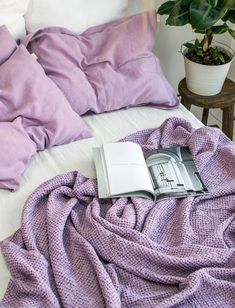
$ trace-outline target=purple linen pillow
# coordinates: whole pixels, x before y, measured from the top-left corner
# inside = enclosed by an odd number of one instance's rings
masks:
[[[37,144],[37,150],[42,150],[46,148],[70,142],[90,136],[88,128],[79,115],[73,111],[63,94],[58,88],[45,74],[42,68],[32,56],[28,52],[24,46],[20,45],[8,60],[0,66],[0,121],[11,121],[18,117],[22,117],[22,124],[29,136]]]
[[[0,188],[5,188],[16,189],[19,184],[19,179],[27,163],[36,150],[42,150],[46,148],[70,142],[90,136],[89,129],[79,115],[74,112],[64,95],[58,88],[46,75],[39,63],[31,56],[23,45],[13,47],[11,34],[7,33],[4,27],[0,29],[0,38],[4,37],[3,46],[3,54],[0,49],[0,58],[2,62],[0,66],[0,125],[1,129],[0,146],[1,151],[0,160]]]
[[[125,107],[148,104],[155,107],[168,109],[178,106],[179,102],[175,92],[165,78],[160,68],[159,61],[151,51],[154,45],[156,24],[155,12],[150,11],[104,25],[92,27],[80,35],[76,35],[65,29],[56,27],[40,30],[33,35],[26,37],[22,42],[30,51],[36,54],[48,77],[52,79],[63,92],[74,110],[80,115],[90,111],[97,113],[119,109]]]
[[[0,188],[15,190],[17,189],[20,183],[20,179],[21,175],[25,169],[25,167],[30,159],[36,152],[36,145],[29,137],[22,125],[22,118],[18,118],[12,122],[0,122],[0,149],[1,147],[0,156]]]

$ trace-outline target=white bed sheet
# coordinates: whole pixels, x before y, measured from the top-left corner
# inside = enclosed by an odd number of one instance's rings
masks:
[[[85,116],[84,118],[93,132],[93,137],[85,140],[81,140],[67,145],[55,147],[51,149],[43,151],[34,156],[27,168],[23,176],[21,186],[17,192],[11,192],[0,189],[0,241],[9,236],[20,227],[22,210],[25,202],[30,194],[34,191],[36,187],[45,181],[59,174],[71,171],[77,170],[87,177],[95,177],[95,172],[92,154],[92,147],[101,145],[103,143],[116,141],[130,134],[143,129],[157,127],[162,124],[165,119],[174,116],[186,119],[192,123],[193,127],[198,128],[204,125],[198,119],[181,105],[178,109],[170,110],[161,110],[148,107],[138,107],[102,114]],[[0,300],[3,298],[10,276],[1,253],[0,254]]]

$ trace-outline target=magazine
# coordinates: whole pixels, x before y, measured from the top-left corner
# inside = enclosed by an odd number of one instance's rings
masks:
[[[199,174],[188,147],[163,148],[152,151],[145,157],[141,148],[138,144],[131,142],[118,142],[105,144],[100,147],[93,149],[98,185],[98,190],[99,198],[124,197],[143,197],[156,201],[169,198],[178,198],[201,195],[209,193],[203,182]]]

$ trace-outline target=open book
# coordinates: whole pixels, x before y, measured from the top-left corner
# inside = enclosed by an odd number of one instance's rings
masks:
[[[188,147],[182,147],[161,149],[155,150],[144,157],[141,147],[137,144],[132,142],[105,143],[99,148],[93,148],[98,184],[98,193],[100,198],[121,197],[142,197],[151,199],[155,201],[168,198],[180,198],[193,195],[201,195],[209,192],[203,183],[195,165]]]

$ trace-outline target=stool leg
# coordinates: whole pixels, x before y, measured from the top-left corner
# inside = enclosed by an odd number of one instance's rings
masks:
[[[222,129],[225,134],[232,140],[233,139],[233,135],[234,119],[234,104],[232,104],[232,105],[228,107],[223,109],[223,118]]]
[[[181,102],[190,112],[191,104],[186,101],[182,96],[181,98]]]
[[[208,120],[209,109],[205,108],[203,108],[202,122],[206,127]]]

